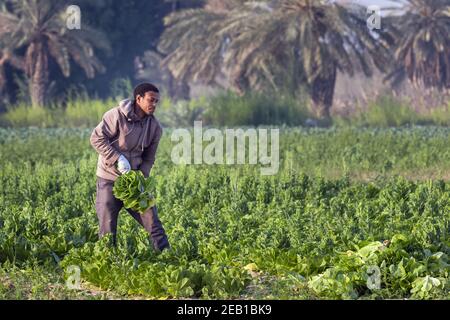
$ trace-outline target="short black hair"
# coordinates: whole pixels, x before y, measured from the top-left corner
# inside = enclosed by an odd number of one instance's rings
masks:
[[[138,85],[134,88],[133,97],[133,99],[136,100],[137,95],[141,96],[145,96],[145,93],[148,92],[152,92],[159,93],[159,92],[158,88],[154,85],[150,83],[142,83]]]

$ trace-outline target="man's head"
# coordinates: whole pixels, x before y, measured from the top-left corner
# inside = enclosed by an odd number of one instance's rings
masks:
[[[135,87],[133,95],[136,107],[140,108],[147,116],[153,114],[160,99],[159,92],[158,88],[154,85],[150,83],[142,83]]]

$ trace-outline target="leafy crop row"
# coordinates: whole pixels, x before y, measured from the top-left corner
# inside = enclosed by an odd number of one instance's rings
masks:
[[[286,166],[276,176],[261,176],[258,169],[250,166],[175,166],[167,160],[168,146],[163,146],[152,175],[158,201],[158,213],[168,234],[172,249],[159,254],[152,250],[146,232],[124,211],[120,212],[117,248],[110,247],[107,238],[98,242],[97,232],[98,224],[95,209],[95,154],[84,146],[87,135],[72,132],[47,135],[47,131],[38,131],[28,135],[24,130],[20,139],[2,137],[0,147],[4,160],[0,165],[0,264],[20,266],[31,264],[55,268],[64,274],[72,264],[80,267],[82,280],[123,295],[141,295],[160,298],[171,297],[236,298],[248,294],[250,288],[264,279],[286,280],[288,284],[277,297],[302,298],[306,297],[339,299],[378,298],[449,299],[449,272],[448,257],[450,253],[450,182],[443,180],[410,181],[399,176],[370,182],[360,182],[344,177],[333,179],[303,173]],[[289,145],[293,148],[303,149],[327,132],[307,133]],[[377,133],[361,132],[365,143],[383,144]],[[396,145],[408,145],[418,132],[397,136]],[[438,133],[434,136],[421,138],[437,146],[447,138]],[[48,140],[32,149],[32,144],[40,134]],[[29,147],[30,158],[25,157],[21,149]],[[66,138],[76,143],[71,147],[64,144]],[[290,140],[296,132],[292,132],[281,138]],[[345,133],[336,131],[337,138]],[[374,159],[373,168],[380,164]],[[422,153],[412,148],[409,152]],[[440,166],[447,162],[441,158]]]

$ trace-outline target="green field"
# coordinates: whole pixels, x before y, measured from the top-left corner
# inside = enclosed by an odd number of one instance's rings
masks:
[[[415,127],[398,129],[318,129],[280,128],[280,172],[275,176],[261,176],[257,166],[176,166],[171,160],[170,130],[166,130],[161,142],[152,176],[156,180],[158,212],[173,248],[160,254],[151,251],[145,231],[124,211],[119,218],[118,248],[110,248],[107,237],[98,242],[95,206],[95,170],[97,155],[89,143],[90,129],[0,129],[0,299],[54,299],[69,298],[92,299],[114,298],[287,299],[449,299],[450,208],[450,128]],[[65,286],[68,266],[79,266],[81,273],[81,290],[71,290]]]

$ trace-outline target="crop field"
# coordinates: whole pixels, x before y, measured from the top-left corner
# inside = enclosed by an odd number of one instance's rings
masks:
[[[98,240],[98,223],[95,208],[97,154],[89,143],[90,129],[0,129],[0,299],[102,299],[106,298],[135,299],[449,299],[450,209],[450,128],[414,127],[398,129],[318,129],[280,128],[280,168],[277,175],[262,176],[257,165],[175,165],[171,159],[170,129],[165,131],[151,176],[155,181],[158,213],[173,248],[160,254],[151,250],[146,232],[123,210],[119,218],[117,247],[111,247],[109,237]],[[80,286],[74,289],[66,284],[75,266],[80,272]]]

